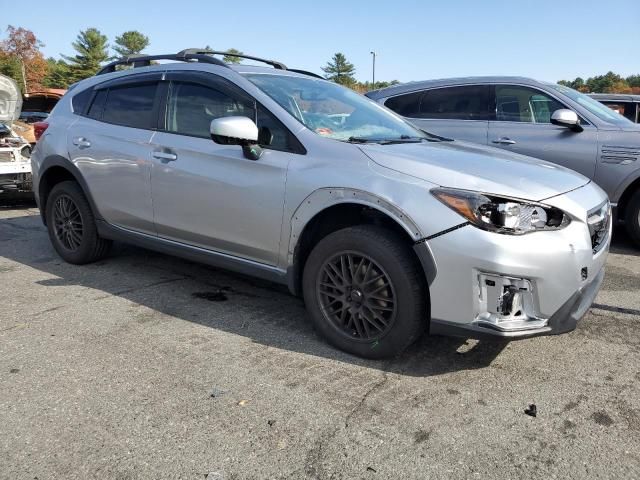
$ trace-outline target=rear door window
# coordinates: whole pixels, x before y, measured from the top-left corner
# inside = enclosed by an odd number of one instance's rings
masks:
[[[144,129],[151,129],[155,128],[157,121],[157,117],[155,107],[155,101],[158,84],[156,81],[151,83],[133,84],[113,87],[109,89],[107,95],[102,116],[102,121],[119,125]]]
[[[473,85],[469,86],[461,86],[435,89],[427,91],[421,101],[420,112],[420,118],[446,119],[459,120],[488,120],[489,104],[489,90],[487,86],[481,85]]]
[[[439,88],[397,96],[390,99],[385,103],[387,107],[406,117],[428,119],[467,120],[489,120],[489,87],[482,85],[470,85],[468,86],[460,86]]]

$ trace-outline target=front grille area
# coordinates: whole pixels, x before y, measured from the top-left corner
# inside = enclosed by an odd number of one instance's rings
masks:
[[[608,200],[598,207],[590,211],[587,218],[593,253],[594,255],[605,245],[608,238],[610,228],[611,216],[611,209]]]

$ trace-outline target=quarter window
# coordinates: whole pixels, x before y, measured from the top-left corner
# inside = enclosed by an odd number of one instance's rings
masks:
[[[154,104],[158,83],[149,83],[147,84],[136,84],[110,88],[106,98],[102,120],[106,122],[131,127],[145,129],[153,129],[156,125],[156,118],[154,114]]]
[[[566,108],[565,106],[553,98],[540,91],[529,87],[506,85],[498,85],[495,87],[496,103],[496,121],[503,121],[533,123],[541,123],[546,124],[550,123],[552,113],[556,110]]]
[[[97,91],[87,113],[87,116],[96,120],[101,120],[104,107],[105,101],[107,97],[107,89]]]
[[[384,104],[389,108],[406,117],[430,119],[465,120],[489,120],[489,89],[485,86],[469,85],[471,86],[462,86],[438,88],[391,98]]]

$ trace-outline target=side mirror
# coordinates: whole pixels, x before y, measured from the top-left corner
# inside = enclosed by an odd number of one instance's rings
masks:
[[[226,145],[238,145],[242,146],[244,156],[249,159],[254,160],[259,159],[262,154],[262,150],[258,143],[258,129],[255,123],[249,118],[242,116],[231,116],[229,117],[223,117],[212,120],[210,126],[210,132],[212,140],[216,143]]]
[[[580,123],[578,116],[574,111],[567,109],[559,109],[554,111],[552,115],[550,120],[552,124],[569,128],[573,131],[578,132],[584,131]]]

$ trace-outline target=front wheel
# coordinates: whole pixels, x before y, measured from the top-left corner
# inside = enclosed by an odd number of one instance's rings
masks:
[[[368,358],[384,358],[399,354],[418,338],[427,324],[427,288],[420,266],[405,241],[393,232],[376,226],[363,225],[348,228],[334,232],[323,239],[314,247],[305,265],[303,276],[303,295],[314,325],[319,333],[336,347],[353,354]]]
[[[636,246],[640,248],[640,189],[638,189],[632,196],[626,207],[625,218],[625,226],[628,233]]]
[[[96,261],[105,257],[112,242],[102,238],[98,234],[93,213],[85,196],[78,184],[72,181],[65,181],[55,185],[47,198],[45,213],[50,240],[58,254],[66,261],[73,264],[84,264]]]

